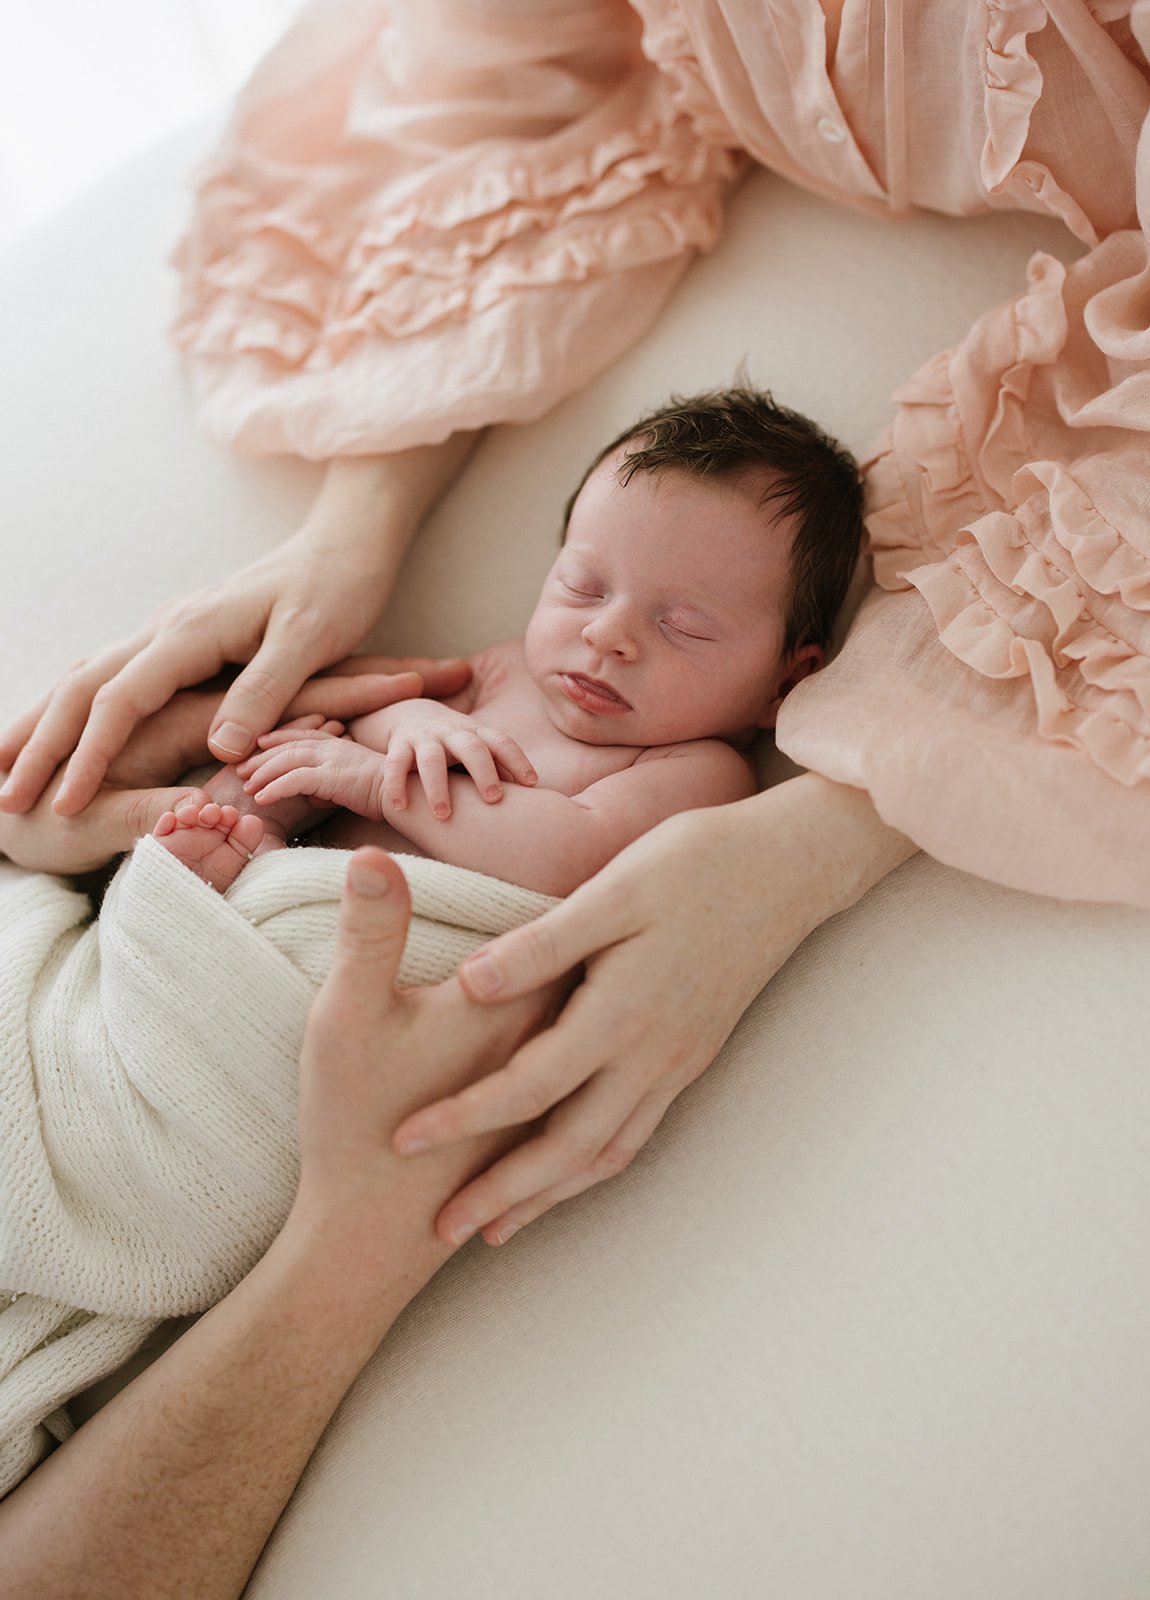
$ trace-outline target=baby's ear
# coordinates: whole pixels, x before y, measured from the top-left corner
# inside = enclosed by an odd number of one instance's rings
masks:
[[[757,726],[761,729],[771,729],[775,727],[779,710],[786,696],[795,685],[825,665],[826,653],[824,647],[811,643],[799,647],[789,655],[783,669],[783,675],[774,692],[757,720]]]

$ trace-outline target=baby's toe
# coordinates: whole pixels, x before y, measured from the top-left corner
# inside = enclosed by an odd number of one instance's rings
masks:
[[[250,856],[254,853],[264,836],[265,824],[263,819],[253,814],[239,815],[230,833],[230,842],[238,846]]]

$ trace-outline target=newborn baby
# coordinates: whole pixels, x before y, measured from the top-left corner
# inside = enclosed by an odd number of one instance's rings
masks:
[[[281,846],[321,809],[344,808],[324,829],[324,843],[349,848],[369,842],[454,863],[546,893],[565,896],[642,833],[676,812],[744,799],[756,786],[748,749],[758,730],[772,727],[788,689],[822,665],[834,621],[854,571],[861,539],[861,490],[854,460],[810,421],[774,404],[769,395],[739,388],[679,401],[645,418],[599,453],[567,507],[563,544],[522,640],[494,646],[474,657],[468,689],[446,701],[407,700],[341,725],[312,717],[263,737],[260,752],[208,781],[211,804],[166,813],[155,837],[217,889],[226,889],[252,854]]]

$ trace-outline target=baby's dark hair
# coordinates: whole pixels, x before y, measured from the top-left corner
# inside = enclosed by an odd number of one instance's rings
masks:
[[[622,486],[637,472],[679,469],[700,477],[726,481],[754,474],[765,478],[759,509],[772,505],[795,520],[784,645],[785,655],[805,643],[829,646],[835,622],[854,573],[862,541],[863,488],[857,463],[849,451],[804,415],[776,404],[769,393],[741,385],[684,398],[673,395],[670,404],[647,415],[606,445],[591,463],[565,508],[563,538],[576,498],[594,469],[622,445],[630,445],[617,475]]]

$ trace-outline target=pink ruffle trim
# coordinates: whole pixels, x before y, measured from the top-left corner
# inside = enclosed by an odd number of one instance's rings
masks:
[[[382,194],[349,238],[301,213],[299,194],[279,205],[269,203],[256,173],[247,183],[242,153],[202,182],[194,225],[173,258],[184,277],[183,297],[171,335],[181,348],[200,356],[226,357],[254,350],[288,367],[330,368],[357,341],[372,334],[400,340],[472,316],[526,288],[579,281],[664,261],[715,245],[721,230],[721,194],[740,166],[732,150],[700,139],[689,117],[678,109],[672,86],[655,79],[634,96],[634,118],[608,130],[588,150],[549,160],[545,148],[474,152],[464,171],[455,160]]]
[[[1025,402],[1037,368],[1059,360],[1068,328],[1061,294],[1066,270],[1049,257],[1036,256],[1032,262],[1028,294],[982,320],[960,352],[939,356],[898,392],[899,413],[868,470],[868,531],[877,582],[888,591],[916,588],[929,605],[943,646],[987,679],[1029,678],[1039,735],[1079,748],[1105,773],[1128,787],[1150,778],[1150,550],[1137,548],[1139,505],[1131,498],[1128,534],[1100,509],[1083,472],[1051,460],[1034,460],[1025,422]],[[997,391],[981,398],[985,423],[972,444],[965,435],[977,413],[978,381],[997,369]],[[1141,481],[1150,488],[1150,468]]]
[[[1045,163],[1021,158],[1030,129],[1031,116],[1043,90],[1043,74],[1027,48],[1027,36],[1044,28],[1049,20],[1044,0],[988,0],[986,23],[984,111],[987,131],[981,156],[980,175],[989,194],[1008,198],[1020,209],[1047,213],[1059,217],[1076,236],[1091,245],[1098,242],[1098,234],[1083,208],[1060,186]]]

